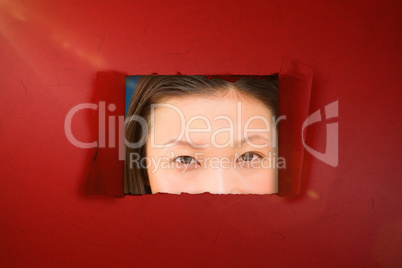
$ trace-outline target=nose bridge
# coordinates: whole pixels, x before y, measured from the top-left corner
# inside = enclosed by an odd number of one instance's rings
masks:
[[[220,168],[212,167],[208,167],[207,175],[208,177],[208,191],[212,193],[230,193],[232,189],[231,188],[231,180],[232,172],[230,168],[218,167]]]

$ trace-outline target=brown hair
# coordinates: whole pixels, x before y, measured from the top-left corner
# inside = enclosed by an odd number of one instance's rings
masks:
[[[192,94],[207,95],[217,94],[232,87],[246,95],[254,97],[261,101],[270,109],[272,114],[276,119],[278,112],[278,75],[264,76],[244,76],[230,83],[227,77],[214,76],[208,78],[204,76],[166,75],[147,75],[140,77],[131,99],[127,114],[127,118],[134,116],[139,116],[149,122],[150,109],[152,104],[157,104],[168,98],[188,95]],[[145,145],[133,148],[125,144],[125,167],[124,190],[124,194],[144,194],[151,193],[148,176],[147,169],[135,165],[130,167],[128,160],[133,153],[139,156],[139,162],[146,157]],[[125,133],[126,141],[132,143],[138,143],[147,133],[148,129],[142,129],[141,124],[136,120],[132,120],[127,123],[125,127]],[[228,76],[230,79],[234,76]]]

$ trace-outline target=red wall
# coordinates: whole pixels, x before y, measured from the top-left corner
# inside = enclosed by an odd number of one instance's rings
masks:
[[[401,126],[400,120],[402,41],[402,6],[400,1],[281,1],[138,1],[33,1],[5,0],[0,2],[0,149],[0,263],[2,267],[28,265],[80,266],[187,265],[212,265],[297,267],[386,266],[401,264],[402,233]],[[309,175],[301,197],[293,200],[272,196],[240,195],[166,195],[114,197],[86,194],[85,185],[93,151],[73,147],[64,135],[64,119],[68,111],[77,104],[91,101],[97,72],[113,70],[130,74],[174,74],[178,71],[184,74],[269,74],[280,71],[282,57],[289,57],[312,68],[314,72],[310,113],[334,101],[339,100],[339,165],[335,169],[306,154]],[[91,141],[95,138],[88,120],[89,113],[83,112],[73,120],[74,135],[83,140]],[[309,145],[324,152],[325,123],[313,127]]]

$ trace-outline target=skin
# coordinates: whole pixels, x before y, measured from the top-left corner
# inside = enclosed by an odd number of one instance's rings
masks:
[[[235,89],[231,88],[213,96],[205,96],[193,95],[168,99],[161,103],[170,107],[157,107],[151,114],[150,124],[151,128],[146,145],[147,165],[150,184],[153,193],[201,193],[206,192],[224,194],[270,194],[277,193],[278,189],[277,169],[275,162],[277,155],[277,148],[274,135],[276,130],[271,112],[263,103],[252,97],[240,93]],[[239,101],[241,106],[241,112],[239,112]]]

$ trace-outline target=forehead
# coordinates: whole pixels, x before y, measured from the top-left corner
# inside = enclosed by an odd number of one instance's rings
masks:
[[[245,116],[260,115],[273,116],[268,108],[264,103],[252,96],[244,94],[233,88],[229,88],[216,93],[217,94],[201,95],[196,94],[174,97],[167,99],[159,104],[164,104],[173,105],[181,110],[186,119],[190,118],[196,115],[202,115],[212,119],[217,116],[222,115],[230,116],[238,112],[240,104],[244,108],[242,111]],[[161,109],[164,109],[157,114],[160,116],[167,112],[173,113],[173,109],[167,109],[161,106],[156,108],[156,112]]]
[[[205,131],[191,133],[192,138],[203,140],[207,139],[212,135],[221,129],[226,129],[227,131],[218,136],[231,135],[236,139],[242,139],[245,125],[250,130],[249,135],[255,129],[262,129],[267,128],[267,124],[273,127],[273,121],[272,114],[270,110],[264,103],[253,97],[245,95],[230,89],[224,92],[214,95],[192,95],[175,97],[168,99],[156,106],[151,115],[150,121],[151,127],[151,134],[156,141],[162,143],[167,140],[179,136],[182,128],[200,129],[204,129]],[[234,133],[229,133],[229,128],[233,130]]]

